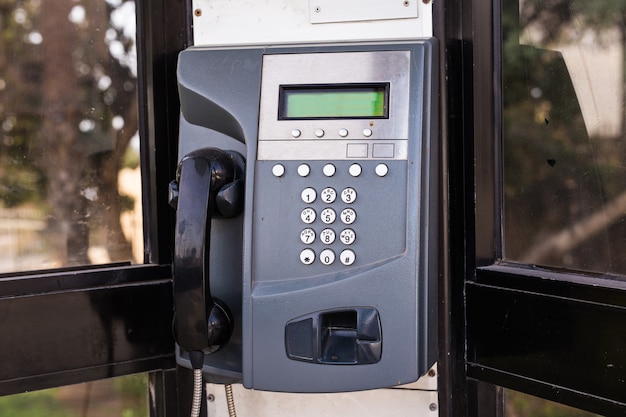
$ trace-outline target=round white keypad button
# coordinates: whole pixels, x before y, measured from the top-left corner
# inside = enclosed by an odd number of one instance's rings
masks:
[[[330,249],[324,249],[320,254],[320,261],[325,265],[330,265],[334,263],[335,259],[335,253]]]
[[[337,194],[337,193],[334,188],[326,187],[328,188],[324,188],[321,192],[321,198],[323,202],[328,204],[332,203],[336,200]]]
[[[276,177],[282,177],[285,173],[285,167],[281,164],[277,164],[272,167],[272,174]]]
[[[341,198],[344,203],[349,204],[353,203],[356,200],[357,196],[356,190],[350,187],[349,187],[345,189],[344,189],[341,194]]]
[[[383,177],[387,175],[389,171],[389,169],[387,165],[383,163],[376,165],[375,170],[376,174],[380,177]]]
[[[311,203],[315,201],[317,197],[317,193],[315,189],[310,187],[308,187],[303,190],[301,194],[301,198],[303,202],[307,203]]]
[[[336,172],[336,168],[335,165],[331,164],[325,164],[323,168],[323,172],[325,176],[330,177],[334,176]]]
[[[349,208],[347,208],[341,211],[340,215],[341,221],[345,224],[352,224],[356,219],[356,213],[353,209]]]
[[[340,234],[340,241],[346,245],[350,245],[355,241],[356,237],[356,236],[355,232],[351,229],[344,229]]]
[[[310,244],[314,242],[316,235],[316,234],[314,230],[310,228],[305,228],[301,233],[300,238],[302,243],[306,244]]]
[[[320,217],[323,223],[328,224],[333,224],[336,219],[336,212],[331,208],[326,208],[321,212]]]
[[[298,166],[297,171],[299,176],[303,177],[307,177],[310,173],[310,166],[307,164],[302,164]]]
[[[333,229],[324,229],[320,234],[320,241],[324,244],[330,245],[331,244],[335,241],[336,235]]]
[[[347,266],[351,265],[355,262],[355,258],[356,258],[355,254],[352,250],[348,249],[342,251],[340,255],[340,259],[341,263]]]
[[[312,250],[307,248],[307,249],[302,250],[300,254],[300,260],[303,264],[308,265],[312,264],[315,260],[315,252]]]
[[[316,217],[316,211],[311,208],[305,208],[301,213],[301,219],[304,223],[309,224],[313,223],[315,221]]]
[[[354,163],[356,164],[352,164],[349,168],[349,172],[351,176],[356,177],[360,176],[362,172],[362,168],[360,164]]]

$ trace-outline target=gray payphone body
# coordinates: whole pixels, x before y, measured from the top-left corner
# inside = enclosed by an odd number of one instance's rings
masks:
[[[437,353],[438,177],[436,46],[433,39],[409,41],[278,47],[192,48],[180,53],[178,73],[181,104],[180,156],[201,148],[219,148],[240,153],[245,159],[245,209],[237,218],[212,220],[210,267],[211,293],[228,304],[236,327],[230,341],[218,352],[205,356],[203,370],[208,380],[219,382],[242,381],[247,388],[291,392],[336,392],[391,386],[416,381],[435,362]],[[179,349],[178,362],[188,367],[189,357],[185,349]]]

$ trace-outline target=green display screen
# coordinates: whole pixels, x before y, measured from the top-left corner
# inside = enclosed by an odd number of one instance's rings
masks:
[[[281,90],[279,119],[311,119],[326,118],[330,119],[353,118],[387,118],[388,84],[371,85],[356,84],[352,85],[328,86],[282,86]]]

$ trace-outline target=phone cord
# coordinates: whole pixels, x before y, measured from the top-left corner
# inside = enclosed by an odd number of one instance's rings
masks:
[[[225,386],[225,390],[228,409],[229,417],[237,417],[236,411],[235,408],[235,404],[233,394],[232,385],[230,384],[226,384]]]
[[[199,417],[200,413],[202,396],[202,369],[193,369],[193,392],[191,412],[191,417]]]

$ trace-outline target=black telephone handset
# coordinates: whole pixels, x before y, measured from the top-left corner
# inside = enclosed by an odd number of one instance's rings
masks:
[[[236,153],[214,148],[204,148],[189,153],[179,163],[176,181],[170,185],[171,193],[170,202],[177,208],[173,267],[175,312],[174,327],[174,334],[180,348],[189,352],[194,368],[201,368],[204,355],[213,353],[221,349],[229,340],[233,327],[232,315],[225,304],[211,296],[209,270],[210,246],[209,241],[212,218],[237,216],[243,209],[243,188],[242,171],[243,157]]]

